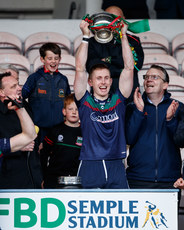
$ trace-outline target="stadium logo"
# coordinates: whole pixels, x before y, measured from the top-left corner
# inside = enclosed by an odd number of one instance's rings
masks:
[[[146,214],[145,220],[143,225],[142,228],[143,228],[148,225],[149,225],[154,229],[159,229],[160,226],[165,226],[163,227],[168,228],[166,224],[167,220],[164,215],[156,205],[151,203],[152,202],[146,201],[147,206],[146,204],[145,208],[147,209]]]

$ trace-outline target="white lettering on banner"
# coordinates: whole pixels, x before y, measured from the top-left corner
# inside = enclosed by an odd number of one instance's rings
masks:
[[[105,123],[107,123],[112,122],[119,119],[119,118],[116,112],[115,112],[111,114],[100,116],[99,114],[98,117],[94,111],[93,114],[92,112],[90,116],[91,120],[98,122]]]
[[[57,190],[48,191],[44,192],[40,190],[39,192],[19,192],[17,189],[16,192],[0,192],[0,229],[4,230],[23,229],[33,230],[37,229],[42,230],[50,229],[59,230],[68,230],[72,229],[77,230],[85,230],[89,229],[102,230],[119,229],[148,230],[152,229],[167,230],[177,230],[177,192],[133,192],[127,191],[117,192],[117,190],[109,192],[100,192],[96,190],[93,192],[79,190],[75,192],[70,190]]]

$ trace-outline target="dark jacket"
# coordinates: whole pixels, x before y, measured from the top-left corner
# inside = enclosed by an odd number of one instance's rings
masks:
[[[62,111],[64,99],[66,95],[70,94],[70,88],[68,82],[67,77],[63,75],[59,72],[56,72],[52,75],[44,72],[44,68],[40,68],[39,70],[29,76],[26,82],[23,87],[22,91],[22,95],[25,100],[27,98],[33,113],[33,120],[36,125],[40,127],[46,128],[51,127],[62,122],[63,120],[63,116]]]
[[[184,17],[184,0],[156,0],[155,3],[154,8],[156,12],[158,20],[159,19],[183,19]]]
[[[26,189],[41,188],[42,176],[41,171],[41,167],[39,157],[37,145],[36,144],[34,150],[31,152],[25,152],[19,151],[3,156],[2,162],[2,166],[0,172],[0,189]],[[6,106],[0,101],[0,138],[9,138],[22,132],[20,122],[18,117],[15,111],[8,110]]]
[[[175,134],[174,137],[175,144],[180,148],[184,148],[184,105],[182,104],[183,105],[179,107],[178,115],[179,117],[179,121],[177,129]]]
[[[142,19],[149,18],[148,8],[147,5],[146,0],[138,0],[140,1],[134,0],[127,0],[129,1],[121,0],[103,0],[102,7],[104,10],[109,7],[112,6],[117,6],[122,9],[123,12],[127,20],[128,19]]]
[[[170,97],[170,93],[166,92],[163,101],[158,104],[160,105],[155,106],[148,101],[145,92],[143,95],[144,104],[145,104],[143,112],[138,111],[136,107],[133,103],[128,105],[126,115],[126,130],[127,144],[130,145],[130,152],[128,158],[128,162],[127,175],[128,179],[148,181],[169,182],[173,182],[177,180],[181,175],[181,162],[180,149],[175,145],[174,140],[174,136],[178,122],[177,112],[175,117],[171,121],[166,121],[166,113],[168,108],[172,101]]]

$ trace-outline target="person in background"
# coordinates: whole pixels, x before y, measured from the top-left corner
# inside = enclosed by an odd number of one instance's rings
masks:
[[[180,148],[184,148],[184,106],[180,106],[179,109],[178,113],[179,121],[174,137],[175,144]]]
[[[96,41],[94,37],[91,37],[89,40],[88,56],[86,66],[86,68],[88,72],[89,73],[91,66],[92,66],[100,61],[102,61],[109,67],[113,81],[111,88],[112,93],[114,93],[119,86],[119,79],[121,72],[124,67],[124,62],[122,56],[122,52],[121,43],[117,41],[116,41],[114,37],[110,42],[106,43],[100,43]],[[142,68],[143,63],[144,59],[144,53],[142,48],[141,43],[139,38],[133,35],[131,35],[127,33],[128,41],[132,49],[135,53],[137,61],[135,62],[136,66],[134,69],[134,79],[133,88],[130,96],[127,102],[131,102],[133,99],[133,94],[135,90],[139,85],[138,76],[138,70]],[[119,16],[124,19],[125,18],[123,12],[119,7],[115,6],[111,6],[106,9],[107,14],[108,13],[113,14]],[[123,81],[122,84],[124,84]]]
[[[14,65],[10,64],[0,64],[0,73],[10,72],[11,74],[11,76],[15,77],[15,80],[16,78],[19,82],[19,71]]]
[[[29,150],[25,151],[24,148],[14,152],[10,154],[3,155],[0,173],[0,189],[12,189],[41,188],[42,176],[41,171],[41,167],[38,153],[36,148],[34,145],[31,147],[25,142],[25,146],[29,146]],[[7,98],[13,95],[17,95],[19,97],[19,93],[21,89],[15,77],[11,76],[11,73],[8,73],[1,76],[0,81],[0,138],[4,138],[8,139],[22,132],[22,128],[18,115],[19,111],[9,110],[7,107]],[[21,101],[20,97],[18,100]],[[29,118],[28,121],[28,125],[29,125]],[[20,104],[23,106],[23,103]],[[33,136],[35,132],[34,130]]]
[[[179,109],[178,113],[179,119],[179,123],[176,130],[174,137],[175,144],[180,148],[184,148],[184,106],[180,106]],[[175,188],[184,189],[184,180],[182,177],[178,179],[174,184],[174,186]],[[183,178],[184,176],[184,167],[183,169]]]
[[[137,189],[144,189],[148,188],[153,189],[174,189],[173,184],[177,179],[181,177],[181,160],[180,149],[175,145],[174,138],[179,119],[178,116],[178,109],[182,104],[170,98],[171,94],[167,90],[169,83],[169,76],[167,72],[163,67],[156,65],[152,65],[145,75],[143,75],[144,81],[144,87],[145,91],[141,97],[138,87],[134,94],[134,104],[128,104],[126,114],[126,136],[127,144],[130,145],[129,154],[127,161],[128,166],[126,171],[130,188]]]
[[[138,0],[140,1],[134,0],[128,0],[130,1],[122,0],[103,0],[102,5],[102,9],[105,10],[109,7],[113,6],[117,6],[118,7],[122,10],[123,10],[124,14],[125,14],[127,19],[146,19],[150,18],[147,4],[146,0]]]
[[[58,185],[58,176],[77,176],[77,174],[79,163],[79,159],[80,151],[82,143],[82,137],[80,125],[79,120],[78,110],[74,100],[74,95],[70,94],[65,98],[64,103],[64,107],[62,111],[65,118],[65,121],[58,125],[50,129],[43,142],[43,148],[40,153],[43,172],[44,180],[44,188],[56,188]]]
[[[79,110],[79,115],[83,137],[83,141],[80,156],[80,162],[78,176],[80,176],[82,180],[82,188],[117,188],[128,188],[127,177],[126,179],[125,168],[122,159],[126,157],[126,144],[124,132],[124,123],[126,98],[130,95],[133,85],[133,76],[134,62],[133,57],[126,33],[127,29],[127,25],[122,25],[121,31],[123,35],[121,39],[122,53],[124,62],[124,66],[119,79],[119,87],[114,94],[110,94],[110,89],[112,82],[109,69],[102,61],[92,66],[87,80],[86,67],[85,69],[88,53],[88,38],[90,34],[89,23],[83,20],[80,25],[81,30],[83,35],[83,39],[76,54],[76,72],[74,84],[74,89],[77,106]],[[87,90],[87,81],[93,89],[93,94],[90,94]]]
[[[170,0],[156,0],[155,3],[154,8],[156,12],[156,15],[157,19],[184,19],[184,0],[174,0],[176,1]]]
[[[70,94],[70,88],[67,77],[62,74],[58,71],[58,67],[61,59],[61,49],[57,44],[53,43],[46,43],[41,46],[39,50],[40,54],[40,58],[44,66],[39,69],[34,73],[29,76],[22,89],[22,93],[23,99],[28,99],[28,101],[33,113],[33,120],[36,125],[40,128],[39,135],[39,143],[43,143],[42,142],[49,128],[62,122],[63,118],[62,110],[65,97]]]

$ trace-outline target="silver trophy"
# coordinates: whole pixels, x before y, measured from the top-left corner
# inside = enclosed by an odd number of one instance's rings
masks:
[[[110,29],[106,28],[103,28],[94,30],[96,29],[91,30],[94,35],[95,40],[100,43],[106,43],[110,42],[113,38],[113,33]],[[101,12],[103,13],[93,14],[90,18],[93,22],[92,26],[94,27],[98,26],[97,27],[101,25],[101,24],[104,25],[110,24],[114,19],[113,15],[105,12]]]

